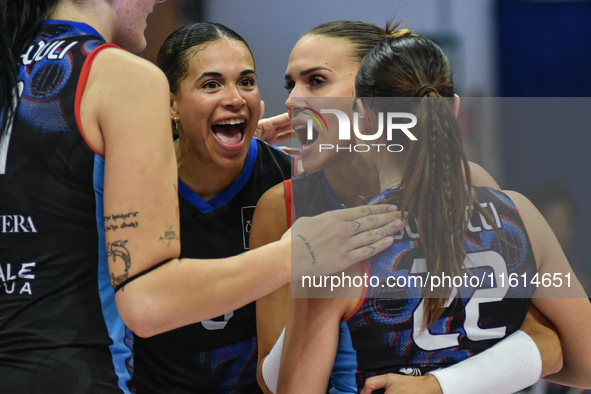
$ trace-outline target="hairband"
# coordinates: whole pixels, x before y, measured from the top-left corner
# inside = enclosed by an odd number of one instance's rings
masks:
[[[423,85],[418,92],[418,96],[421,97],[422,97],[431,92],[438,93],[437,89],[434,86],[430,85]]]

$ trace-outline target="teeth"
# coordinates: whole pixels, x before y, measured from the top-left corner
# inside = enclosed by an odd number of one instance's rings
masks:
[[[294,131],[302,130],[303,129],[307,127],[306,125],[300,124],[298,125],[296,125],[294,129]]]
[[[306,143],[302,144],[301,148],[304,150],[311,146],[314,143]]]
[[[228,119],[230,120],[226,120],[214,123],[214,125],[232,125],[241,124],[245,122],[245,120],[243,119]]]

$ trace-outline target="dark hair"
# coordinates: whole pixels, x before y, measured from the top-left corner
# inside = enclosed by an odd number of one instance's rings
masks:
[[[60,0],[0,0],[0,59],[3,59],[0,63],[0,109],[5,109],[0,125],[0,136],[3,135],[6,124],[13,112],[13,93],[17,85],[18,71],[18,65],[22,51],[27,43],[37,32],[42,22]]]
[[[168,80],[171,93],[177,93],[181,82],[188,73],[188,64],[191,57],[195,52],[195,47],[204,44],[222,39],[227,39],[239,41],[245,44],[252,56],[252,52],[243,37],[231,29],[219,23],[200,22],[185,25],[168,36],[159,50],[157,58],[157,65],[165,74]]]
[[[414,34],[405,29],[398,32],[398,36],[388,38],[377,44],[365,57],[356,76],[355,88],[357,97],[407,97],[411,99],[401,101],[401,107],[417,116],[417,125],[412,129],[417,141],[402,140],[397,142],[404,146],[402,187],[403,195],[400,210],[409,212],[411,216],[416,217],[427,264],[432,275],[442,276],[442,272],[462,275],[463,263],[466,254],[462,242],[467,228],[466,207],[470,207],[469,216],[475,208],[493,225],[490,216],[477,202],[471,191],[470,170],[461,140],[460,129],[453,112],[453,77],[450,63],[441,49],[427,38]],[[423,329],[434,322],[443,314],[443,307],[450,289],[440,288],[434,291],[426,289],[431,298],[425,300]],[[381,100],[361,99],[375,111]]]
[[[334,38],[342,38],[348,40],[353,46],[353,52],[350,57],[355,61],[360,63],[369,51],[376,45],[381,42],[386,38],[391,37],[397,34],[396,30],[401,23],[394,24],[392,19],[387,25],[385,29],[379,27],[365,22],[344,20],[325,23],[315,27],[306,34],[309,35],[319,35]]]

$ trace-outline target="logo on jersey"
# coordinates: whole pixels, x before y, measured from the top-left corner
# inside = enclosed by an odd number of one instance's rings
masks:
[[[14,215],[0,215],[0,233],[37,233],[37,230],[34,224],[33,220],[30,216]]]
[[[410,376],[421,376],[422,374],[419,368],[402,368],[398,371],[402,374]]]
[[[256,206],[241,207],[241,214],[243,234],[243,245],[245,250],[249,250],[249,241],[250,231],[252,223],[252,220]]]

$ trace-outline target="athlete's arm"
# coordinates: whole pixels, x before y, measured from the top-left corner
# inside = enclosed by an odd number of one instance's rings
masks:
[[[531,306],[524,322],[520,329],[526,333],[533,339],[537,346],[542,357],[542,377],[558,371],[562,365],[562,354],[556,329],[549,320],[539,312],[535,306]],[[472,181],[473,186],[486,186],[500,190],[499,186],[486,170],[476,163],[469,162]]]
[[[258,350],[257,371],[257,380],[259,385],[266,394],[271,393],[268,388],[263,378],[262,371],[263,362],[275,344],[285,326],[286,313],[289,296],[289,283],[270,294],[261,298],[256,301],[257,337]],[[266,192],[259,200],[254,213],[249,243],[251,250],[278,240],[288,228],[283,184],[278,184]]]
[[[118,49],[106,49],[97,55],[82,97],[80,113],[82,126],[90,145],[105,158],[104,181],[104,200],[105,232],[109,269],[113,285],[128,283],[116,293],[117,308],[124,322],[139,336],[149,336],[217,316],[251,302],[289,282],[292,272],[302,274],[310,269],[320,275],[338,270],[386,247],[392,239],[376,236],[379,231],[365,232],[372,227],[388,226],[398,216],[394,213],[378,216],[368,216],[371,210],[378,212],[378,207],[363,207],[299,221],[284,239],[248,253],[226,259],[204,260],[178,259],[180,248],[176,165],[170,133],[169,92],[165,76],[152,64]],[[160,267],[130,282],[125,281],[165,261]],[[330,260],[341,266],[330,268]],[[289,258],[294,255],[293,267]],[[293,232],[293,241],[288,237]]]
[[[339,332],[339,324],[344,315],[346,304],[351,299],[335,298],[294,298],[289,301],[287,323],[278,384],[278,393],[326,393],[331,372],[334,362],[338,344]]]
[[[563,368],[557,373],[546,377],[546,379],[566,385],[584,388],[591,388],[591,363],[588,358],[591,353],[591,305],[588,298],[579,282],[572,271],[564,254],[557,240],[549,226],[543,217],[530,201],[519,193],[506,191],[506,193],[514,202],[523,218],[538,266],[540,282],[544,274],[548,274],[552,280],[552,285],[548,287],[539,286],[532,300],[533,304],[543,313],[557,329],[562,347],[563,359]],[[562,286],[556,286],[555,274],[562,279]],[[570,287],[565,275],[570,273]]]

